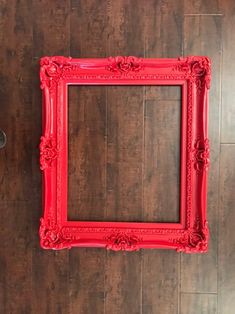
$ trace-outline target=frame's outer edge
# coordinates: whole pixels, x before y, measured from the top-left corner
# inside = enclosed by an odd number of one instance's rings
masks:
[[[127,57],[120,56],[101,59],[75,59],[58,56],[42,58],[40,72],[41,88],[43,92],[43,132],[40,145],[40,166],[44,176],[43,184],[44,190],[44,211],[39,230],[41,247],[47,249],[60,249],[75,246],[106,247],[107,249],[132,251],[142,248],[157,248],[174,249],[188,253],[201,252],[206,252],[208,245],[208,231],[206,217],[206,197],[207,171],[209,163],[209,145],[207,131],[207,118],[208,92],[210,81],[210,60],[206,57],[189,57],[174,59],[144,59],[131,56]],[[67,155],[68,151],[67,134],[68,123],[67,118],[67,88],[69,84],[82,85],[179,85],[183,86],[182,101],[182,115],[181,138],[185,140],[181,144],[181,216],[180,223],[157,223],[81,222],[67,221]]]

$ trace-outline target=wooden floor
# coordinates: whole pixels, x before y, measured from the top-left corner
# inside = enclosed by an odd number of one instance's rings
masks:
[[[69,1],[61,0],[0,0],[0,128],[7,134],[7,146],[0,150],[0,314],[104,314],[235,314],[235,86],[235,0],[73,0]],[[38,228],[41,212],[41,176],[38,163],[38,147],[41,130],[41,93],[39,87],[39,58],[45,55],[70,55],[74,57],[103,57],[113,55],[132,55],[146,57],[174,57],[184,55],[207,55],[213,59],[213,77],[210,95],[209,130],[211,145],[211,162],[208,192],[208,216],[211,233],[209,254],[193,255],[178,254],[173,251],[153,250],[130,253],[116,253],[99,249],[76,249],[53,252],[39,249]],[[71,87],[69,93],[69,219],[178,221],[179,141],[180,93],[178,88],[140,87]]]

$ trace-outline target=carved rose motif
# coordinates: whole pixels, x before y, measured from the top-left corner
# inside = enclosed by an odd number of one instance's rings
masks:
[[[120,232],[112,234],[105,238],[107,242],[107,244],[106,248],[109,249],[116,251],[122,250],[129,251],[134,251],[139,250],[138,244],[140,241],[141,240],[137,237],[133,235],[128,234],[123,232]]]
[[[210,162],[210,153],[209,140],[207,139],[203,140],[199,139],[200,140],[197,140],[194,146],[193,155],[194,153],[194,166],[197,171],[200,172],[204,170],[208,170]]]
[[[178,61],[179,62],[176,66],[175,69],[182,71],[186,73],[186,78],[190,79],[195,82],[198,89],[201,90],[204,85],[209,89],[210,87],[211,73],[210,69],[211,65],[210,64],[210,60],[206,57],[188,57],[184,58],[179,58]]]
[[[137,72],[141,70],[143,68],[142,65],[142,59],[136,57],[130,56],[126,57],[118,56],[116,57],[112,57],[108,58],[108,60],[110,63],[111,64],[107,66],[106,69],[113,72],[119,72],[125,74],[129,73],[131,71]]]
[[[206,68],[203,63],[204,63],[204,62],[200,60],[201,61],[198,61],[192,62],[192,74],[193,72],[195,76],[204,76],[206,73]]]
[[[209,238],[208,224],[206,220],[203,227],[199,226],[202,224],[195,223],[194,229],[189,228],[181,238],[175,241],[179,245],[177,249],[178,252],[186,252],[190,253],[197,252],[204,253],[202,252],[207,252],[208,248],[208,236]]]
[[[64,238],[60,227],[51,219],[44,220],[44,218],[40,218],[40,227],[39,231],[40,239],[41,246],[46,249],[60,249],[65,248],[63,247],[70,248],[71,246],[70,241]]]
[[[50,137],[47,138],[43,136],[41,137],[40,148],[40,169],[43,170],[48,169],[46,168],[51,167],[53,160],[57,158],[58,151],[56,147],[56,143],[54,138]]]

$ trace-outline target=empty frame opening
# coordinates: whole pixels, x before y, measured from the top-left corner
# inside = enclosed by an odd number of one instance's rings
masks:
[[[181,86],[77,86],[68,86],[68,215],[68,220],[82,221],[86,220],[91,221],[168,222],[179,222],[180,216],[180,136],[181,114]]]

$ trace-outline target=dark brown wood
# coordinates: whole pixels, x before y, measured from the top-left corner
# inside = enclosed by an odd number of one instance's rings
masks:
[[[57,314],[61,313],[152,314],[162,313],[193,314],[233,314],[235,305],[234,233],[235,131],[233,74],[234,70],[234,33],[235,17],[233,0],[186,1],[132,0],[44,1],[0,1],[1,20],[0,25],[0,128],[7,134],[7,144],[0,152],[0,313],[12,313]],[[74,249],[70,251],[52,252],[40,250],[38,240],[38,227],[41,214],[41,176],[38,163],[38,145],[41,132],[41,93],[39,89],[38,62],[41,55],[61,55],[77,57],[103,57],[113,55],[131,55],[147,57],[175,57],[184,54],[207,55],[212,58],[212,84],[210,96],[209,122],[209,133],[211,145],[211,162],[208,191],[208,216],[211,233],[210,249],[207,255],[180,255],[173,252],[158,250],[129,253],[117,253],[96,249]],[[179,87],[91,87],[71,87],[69,94],[69,217],[79,219],[140,220],[177,220],[179,167],[179,130],[178,125],[181,95]]]
[[[106,216],[107,220],[128,221],[142,221],[142,166],[143,158],[142,154],[143,144],[143,87],[130,86],[132,87],[124,86],[126,87],[108,87],[107,90],[107,176],[107,201]]]
[[[144,213],[148,219],[156,218],[166,220],[170,219],[174,220],[178,220],[178,216],[176,213],[178,199],[176,199],[178,191],[169,187],[170,182],[177,182],[179,175],[179,166],[177,152],[179,148],[179,130],[176,125],[179,116],[181,111],[179,105],[181,97],[180,88],[174,87],[146,87],[145,100],[145,138],[144,153],[145,157],[144,168]],[[179,264],[179,258],[180,256],[167,251],[143,251],[142,256],[142,310],[144,314],[152,314],[160,312],[165,313],[178,313],[178,304]],[[182,14],[183,8],[183,1],[159,1],[152,0],[145,8],[145,57],[173,57],[181,54],[183,35],[182,29],[183,18]],[[167,179],[167,173],[171,172],[171,169],[166,169],[167,165],[166,158],[174,169],[171,174],[171,179]],[[167,209],[163,203],[163,198],[168,197],[168,206],[173,204],[173,208]],[[161,193],[164,189],[169,192],[160,196]],[[158,166],[162,176],[159,176],[156,167]],[[164,127],[163,127],[165,121],[166,130],[163,139]],[[154,157],[159,158],[157,165]],[[175,153],[169,155],[169,149]],[[164,145],[164,139],[166,135],[166,145]],[[170,107],[169,111],[163,106]],[[169,292],[166,296],[165,290]],[[161,145],[161,154],[159,149]],[[161,134],[157,134],[159,130]]]
[[[179,215],[180,169],[180,126],[181,102],[176,100],[150,100],[145,102],[145,109],[144,120],[145,124],[144,131],[144,187],[144,221],[171,222],[179,222]],[[166,194],[166,186],[168,191]]]
[[[1,202],[0,221],[5,221],[4,227],[1,224],[0,233],[1,242],[0,249],[0,297],[1,313],[17,313],[17,312],[30,314],[32,309],[31,303],[32,299],[32,271],[31,267],[32,255],[32,244],[31,231],[32,221],[30,213],[30,208],[32,208],[32,203],[25,201],[9,201],[5,202]],[[14,213],[14,215],[9,215],[9,211]]]
[[[102,250],[94,248],[95,249],[88,249],[84,248],[79,251],[75,250],[71,250],[69,254],[69,267],[70,265],[69,274],[69,285],[66,286],[69,292],[69,309],[68,313],[94,313],[95,310],[98,313],[104,313],[104,308],[105,292],[104,288],[105,276],[105,254],[107,253]]]
[[[129,252],[122,253],[122,252],[117,253],[109,251],[111,252],[107,252],[106,264],[105,281],[105,313],[112,313],[116,314],[123,313],[127,314],[131,312],[136,314],[140,312],[141,306],[142,297],[141,290],[141,252],[134,252],[134,254],[130,254]]]
[[[220,179],[220,205],[219,238],[219,248],[218,252],[219,262],[219,313],[224,314],[232,314],[235,306],[234,291],[235,291],[234,268],[235,254],[234,243],[235,233],[234,224],[235,214],[234,210],[235,204],[235,197],[234,193],[235,187],[235,165],[234,161],[235,157],[235,144],[231,145],[221,145]]]
[[[85,86],[81,87],[77,86],[69,86],[69,101],[68,110],[69,114],[68,137],[69,152],[68,165],[68,216],[70,220],[105,220],[106,174],[105,168],[106,166],[106,87]]]
[[[59,313],[68,312],[69,300],[68,282],[69,268],[68,260],[69,252],[44,252],[40,249],[37,236],[39,223],[38,222],[41,212],[42,207],[40,198],[41,186],[40,172],[38,170],[38,154],[34,153],[33,159],[33,173],[32,180],[34,191],[33,195],[34,199],[34,207],[30,211],[33,216],[33,246],[31,267],[32,271],[32,292],[31,290],[32,300],[31,305],[32,309],[32,313]],[[34,1],[31,13],[33,20],[33,73],[32,90],[33,98],[31,139],[34,152],[38,149],[39,139],[41,131],[41,124],[39,120],[41,117],[41,94],[39,88],[38,72],[39,70],[38,64],[40,56],[58,54],[69,54],[69,3],[62,1],[55,1],[48,3],[44,1]]]
[[[107,157],[106,220],[129,220],[140,221],[142,217],[143,206],[142,201],[142,161],[143,133],[143,87],[107,87]],[[141,279],[141,253],[137,252],[133,254],[108,252],[106,256],[105,289],[105,313],[120,313],[127,314],[131,312],[136,314],[140,311],[142,294]],[[107,8],[108,25],[107,50],[107,55],[127,55],[144,56],[144,20],[142,17],[144,5],[143,1],[129,1],[121,0],[119,1],[107,1]]]
[[[181,284],[183,292],[210,292],[217,293],[217,231],[219,191],[219,137],[220,107],[221,109],[220,98],[221,91],[220,89],[221,67],[221,25],[222,21],[221,16],[186,16],[184,26],[184,54],[197,54],[202,55],[206,54],[211,57],[212,61],[213,80],[211,85],[209,111],[209,134],[211,146],[211,160],[208,184],[208,208],[207,212],[210,225],[210,246],[209,251],[206,255],[188,256],[183,255],[181,261]],[[194,31],[192,34],[192,28]]]
[[[153,314],[159,311],[165,314],[171,314],[178,313],[178,303],[179,289],[178,285],[179,281],[179,264],[175,256],[174,252],[162,251],[150,251],[148,252],[143,252],[142,275],[142,293],[143,297],[142,302],[142,312],[145,314]],[[166,290],[169,293],[165,293]]]
[[[94,87],[71,87],[69,98],[69,126],[71,126],[69,144],[69,160],[74,160],[69,167],[70,176],[68,185],[72,188],[69,192],[69,202],[71,218],[84,219],[94,219],[103,220],[105,214],[106,172],[105,168],[106,156],[106,94],[105,87]],[[106,252],[98,249],[84,249],[80,250],[72,250],[69,255],[69,259],[70,277],[68,289],[70,294],[70,313],[104,313],[105,303],[104,293],[105,269],[105,262]],[[74,57],[102,57],[106,56],[106,39],[107,35],[106,26],[107,21],[106,14],[106,4],[103,0],[97,6],[97,1],[91,0],[87,1],[71,1],[70,18],[70,54]]]
[[[0,65],[0,128],[6,133],[8,144],[0,150],[0,236],[1,240],[0,249],[0,308],[2,313],[31,313],[32,271],[31,267],[32,253],[32,222],[31,209],[33,208],[31,182],[32,169],[31,164],[32,157],[31,128],[31,111],[32,107],[31,80],[33,75],[32,66],[28,60],[32,60],[32,28],[31,5],[22,4],[16,1],[0,2],[0,39],[1,60]]]

